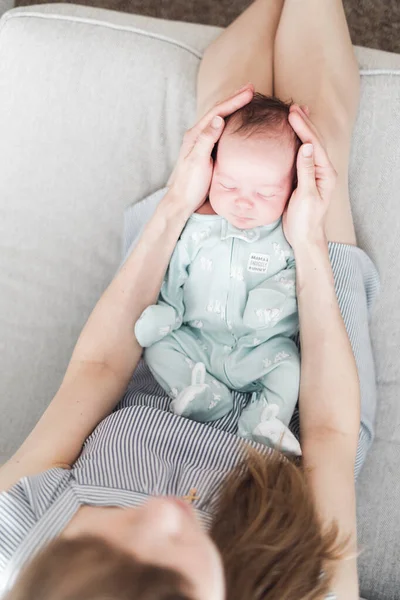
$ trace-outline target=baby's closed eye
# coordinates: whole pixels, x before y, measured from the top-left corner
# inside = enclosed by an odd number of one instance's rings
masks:
[[[272,198],[276,196],[276,194],[267,195],[265,194],[258,193],[259,196],[264,199],[268,199]]]
[[[233,187],[230,187],[221,183],[220,182],[220,186],[225,189],[228,190],[234,190],[237,188]]]

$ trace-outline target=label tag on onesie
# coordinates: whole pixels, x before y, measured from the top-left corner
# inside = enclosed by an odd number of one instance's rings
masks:
[[[247,269],[250,272],[263,274],[267,272],[270,260],[270,256],[265,254],[255,253],[251,253],[248,260]]]

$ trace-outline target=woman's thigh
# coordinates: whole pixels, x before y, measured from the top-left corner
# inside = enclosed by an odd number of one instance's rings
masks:
[[[348,180],[349,162],[353,129],[358,111],[360,90],[360,78],[358,65],[352,44],[344,11],[342,0],[285,0],[275,39],[274,54],[274,94],[284,100],[290,99],[299,104],[307,104],[310,110],[310,118],[322,135],[330,158],[338,174],[337,186],[332,198],[327,219],[327,236],[330,241],[355,244],[356,240],[350,205]]]
[[[248,82],[253,83],[256,91],[268,95],[273,95],[273,53],[275,36],[283,5],[285,0],[256,0],[232,22],[206,49],[199,68],[197,86],[197,119],[201,118],[209,108]]]

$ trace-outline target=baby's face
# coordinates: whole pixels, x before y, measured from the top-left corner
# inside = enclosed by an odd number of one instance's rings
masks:
[[[226,219],[233,225],[241,229],[248,229],[269,224],[277,220],[281,216],[292,191],[292,170],[294,158],[294,146],[287,137],[266,138],[260,135],[253,135],[247,138],[240,135],[224,132],[220,140],[209,193],[210,204],[215,212]]]

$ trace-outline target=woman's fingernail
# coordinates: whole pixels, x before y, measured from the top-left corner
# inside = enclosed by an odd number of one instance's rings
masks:
[[[221,126],[223,119],[219,116],[215,116],[212,120],[211,124],[213,128],[217,129]]]
[[[249,87],[250,83],[249,81],[248,83],[243,86],[234,92],[234,94],[237,94],[245,90],[245,89]]]
[[[303,145],[302,152],[305,157],[311,157],[313,153],[313,145],[310,143],[306,143],[308,144]]]

